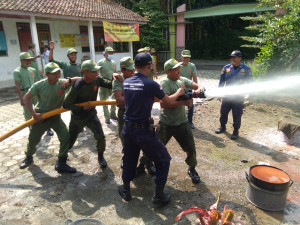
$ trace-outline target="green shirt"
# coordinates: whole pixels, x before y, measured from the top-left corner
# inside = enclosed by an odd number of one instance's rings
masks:
[[[196,68],[194,64],[189,62],[186,66],[182,64],[181,66],[180,64],[181,74],[179,74],[183,77],[185,77],[191,80],[192,80],[193,76],[193,74],[197,74],[197,72]]]
[[[14,81],[19,82],[20,82],[20,88],[23,95],[25,94],[34,83],[35,82],[39,80],[40,80],[40,78],[35,69],[31,67],[29,67],[26,69],[20,66],[15,69],[13,73],[14,79]]]
[[[69,78],[76,77],[82,77],[81,64],[72,64],[69,62],[65,62],[57,61],[53,59],[53,60],[50,61],[55,63],[62,69],[64,78],[71,77]]]
[[[100,60],[99,60],[97,64],[98,66],[102,66],[100,70],[101,77],[102,75],[104,78],[112,80],[112,75],[115,71],[116,73],[116,65],[115,61],[111,60],[106,60],[108,59],[104,58]]]
[[[115,91],[122,91],[122,96],[123,94],[123,81],[122,82],[118,79],[114,80],[113,79],[112,86],[112,90]],[[118,105],[119,108],[124,108],[125,110],[125,105]],[[122,73],[123,80],[124,78],[125,81],[125,78]]]
[[[98,88],[100,87],[104,87],[110,89],[111,89],[112,85],[112,81],[104,78],[102,76],[98,76],[96,80],[95,80],[90,83],[85,83],[83,79],[83,78],[78,79],[72,87],[68,93],[64,101],[63,106],[64,108],[72,110],[72,115],[74,115],[78,118],[82,119],[87,117],[88,116],[97,114],[96,108],[92,108],[91,110],[86,110],[82,109],[85,107],[76,105],[74,104],[81,103],[91,101],[95,101],[97,100],[98,92]]]
[[[160,113],[160,122],[161,122],[167,125],[179,125],[187,121],[188,120],[186,114],[184,105],[181,105],[174,108],[161,108]],[[185,88],[190,88],[193,82],[190,80],[184,77],[180,77],[179,80],[174,81],[174,80],[169,79],[169,77],[165,77],[160,83],[162,88],[166,94],[170,96],[171,95],[175,93],[183,84],[187,87]]]
[[[32,60],[30,66],[31,67],[35,69],[36,71],[36,72],[40,78],[39,77],[39,81],[41,79],[38,66],[36,60]],[[35,57],[34,53],[32,52],[34,51],[28,50],[28,54],[29,53],[31,57]]]
[[[60,83],[63,79],[59,79],[59,81],[55,84],[49,84],[48,79],[44,79],[42,80],[37,82],[33,84],[29,91],[30,93],[38,98],[38,102],[35,107],[35,111],[38,112],[42,113],[50,111],[61,107],[66,92],[67,92],[68,88],[64,88],[60,87]]]

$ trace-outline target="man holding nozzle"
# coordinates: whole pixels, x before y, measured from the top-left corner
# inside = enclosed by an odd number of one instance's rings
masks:
[[[171,138],[174,137],[181,147],[187,154],[185,162],[189,165],[188,174],[191,178],[193,183],[200,183],[200,178],[195,168],[197,164],[195,143],[193,135],[191,129],[185,110],[185,106],[191,106],[193,102],[193,98],[191,98],[187,100],[181,100],[174,102],[170,103],[160,102],[161,106],[160,117],[160,121],[157,128],[157,134],[160,139],[165,146]],[[170,59],[164,63],[164,69],[168,76],[162,80],[160,84],[167,96],[175,93],[179,88],[183,86],[186,88],[195,90],[195,94],[199,94],[204,92],[205,88],[189,79],[180,76],[181,72],[180,66],[182,62],[178,63],[175,59]]]
[[[241,62],[242,58],[242,54],[240,50],[235,50],[229,55],[231,63],[223,67],[222,72],[220,76],[219,87],[225,87],[236,85],[243,85],[247,82],[252,80],[252,73],[250,67],[249,67]],[[235,141],[239,136],[239,129],[241,125],[241,118],[243,113],[244,103],[244,96],[240,95],[232,95],[234,96],[223,97],[222,101],[220,113],[220,126],[215,132],[217,135],[226,131],[226,126],[228,119],[228,115],[231,109],[232,110],[233,122],[233,126],[234,130],[230,138]]]

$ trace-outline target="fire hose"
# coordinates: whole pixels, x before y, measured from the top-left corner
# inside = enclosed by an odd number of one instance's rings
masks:
[[[3,135],[0,136],[0,142],[4,140],[12,135],[29,126],[30,126],[37,122],[32,118],[31,119],[16,127]],[[179,96],[177,100],[185,100],[193,98],[205,98],[205,96],[204,92],[200,93],[201,94],[196,94],[190,90],[191,91],[186,91],[185,95]],[[60,114],[70,110],[61,107],[61,108],[56,109],[42,114],[41,118],[44,119]],[[90,101],[90,105],[93,107],[103,105],[117,105],[117,104],[116,100],[103,100],[99,101]],[[89,102],[86,102],[77,104],[75,105],[81,106],[85,106]],[[155,102],[159,102],[159,99],[155,98]]]

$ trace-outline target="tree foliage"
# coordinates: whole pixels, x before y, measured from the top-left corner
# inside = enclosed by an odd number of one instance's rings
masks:
[[[275,0],[260,0],[260,6],[270,6],[277,10],[276,13],[270,12],[252,18],[250,17],[246,17],[242,19],[253,21],[253,25],[248,27],[248,29],[257,30],[259,31],[259,35],[255,37],[242,37],[245,39],[253,43],[254,46],[260,47],[260,51],[255,59],[255,63],[259,64],[260,69],[258,75],[269,74],[285,70],[292,64],[300,53],[300,1],[290,0],[283,0],[279,1]]]

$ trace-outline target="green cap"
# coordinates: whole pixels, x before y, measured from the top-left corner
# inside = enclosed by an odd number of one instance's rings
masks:
[[[105,52],[113,52],[115,50],[113,48],[109,46],[110,47],[106,47],[105,50]]]
[[[130,70],[134,70],[135,69],[134,67],[134,63],[132,58],[130,57],[123,57],[120,61],[120,67],[123,68]]]
[[[30,48],[36,47],[35,46],[35,44],[31,43],[27,46]]]
[[[31,57],[29,53],[27,52],[21,52],[19,56],[21,60],[30,59],[34,59],[34,57]]]
[[[182,63],[183,62],[178,62],[174,59],[173,58],[169,59],[169,60],[165,62],[164,66],[164,70],[166,71],[179,67]]]
[[[67,51],[67,55],[68,55],[75,52],[75,53],[79,53],[78,52],[77,50],[73,48],[69,48]]]
[[[184,57],[191,57],[190,51],[188,50],[184,50],[181,52],[181,56]]]
[[[142,48],[138,49],[139,54],[140,52],[144,52],[145,50],[145,48]]]
[[[150,47],[144,47],[145,52],[146,51],[150,51]]]
[[[96,71],[100,70],[101,66],[97,66],[95,62],[92,60],[87,60],[83,62],[81,67],[82,71]]]
[[[54,73],[60,70],[60,67],[55,63],[52,62],[48,63],[45,67],[45,71],[46,75],[48,73]]]

